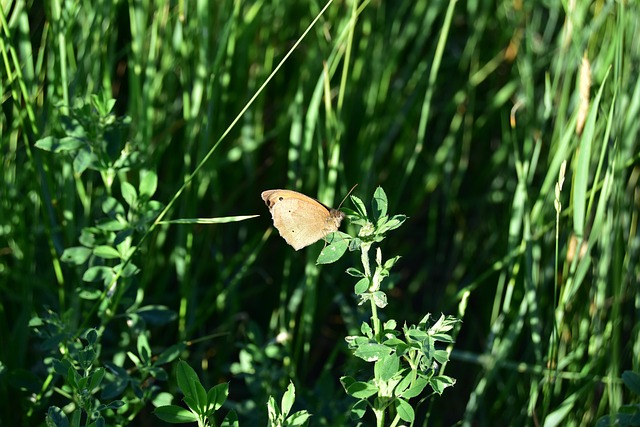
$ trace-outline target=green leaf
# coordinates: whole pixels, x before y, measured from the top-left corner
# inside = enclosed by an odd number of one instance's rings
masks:
[[[29,321],[28,325],[30,328],[34,328],[39,327],[45,325],[45,324],[44,320],[41,317],[37,316],[33,316]],[[4,366],[2,365],[0,364],[0,366]]]
[[[383,215],[379,217],[376,222],[376,227],[379,233],[382,233],[381,229],[382,231],[388,219],[388,217],[387,215]]]
[[[101,208],[103,212],[110,217],[123,216],[125,215],[125,210],[122,204],[118,200],[113,197],[106,197],[101,204]]]
[[[186,403],[188,407],[189,407],[191,411],[198,415],[202,415],[204,412],[204,407],[201,406],[196,398],[189,396],[184,396],[183,399],[184,403]]]
[[[405,400],[399,397],[395,402],[395,407],[398,414],[401,419],[406,422],[413,423],[415,419],[415,412],[411,405]]]
[[[389,259],[385,261],[383,266],[385,270],[390,270],[396,263],[401,257],[400,256],[396,256],[394,257]]]
[[[78,351],[76,358],[77,362],[79,363],[81,368],[86,370],[90,369],[92,364],[97,360],[97,353],[95,349],[91,346],[87,346]]]
[[[137,340],[137,348],[138,354],[146,367],[150,364],[151,355],[151,351],[147,336],[144,334],[139,334]]]
[[[89,148],[83,148],[77,152],[74,158],[73,163],[73,169],[76,174],[81,174],[93,164],[94,164],[98,161],[96,154],[92,152]]]
[[[362,334],[370,338],[373,336],[373,331],[370,325],[366,322],[362,322],[361,326],[361,330],[360,328]]]
[[[160,212],[166,206],[162,202],[154,200],[150,200],[146,205],[150,212],[146,213],[146,217],[152,217],[154,220]],[[234,218],[238,218],[238,221],[243,220],[249,218],[259,217],[261,215],[248,215],[246,216],[237,216]]]
[[[82,140],[75,137],[70,137],[56,138],[49,136],[36,141],[35,146],[43,150],[56,153],[72,151],[75,151],[81,148],[85,145],[85,141]]]
[[[360,250],[361,247],[363,242],[362,241],[359,237],[355,237],[354,239],[353,237],[349,244],[349,251],[356,251]]]
[[[385,341],[385,345],[387,345],[395,349],[397,355],[400,356],[404,356],[408,351],[411,347],[410,345],[403,341],[396,338],[395,338],[388,341]]]
[[[575,411],[578,403],[577,401],[576,394],[571,394],[553,410],[546,415],[544,422],[543,427],[556,427],[569,424],[567,422],[567,418],[571,412]]]
[[[60,408],[55,406],[50,406],[47,412],[46,419],[46,425],[49,427],[69,427],[69,422],[65,413]]]
[[[431,334],[432,339],[436,341],[444,342],[449,343],[453,343],[454,341],[453,337],[451,335],[447,334],[443,334],[435,333],[436,334]]]
[[[128,352],[126,353],[129,358],[134,364],[136,367],[136,368],[140,369],[143,368],[143,365],[141,360],[140,357],[132,352]]]
[[[154,414],[160,419],[166,422],[173,423],[190,423],[199,421],[197,415],[179,406],[173,405],[164,405],[166,406],[161,406],[155,409]]]
[[[628,370],[623,372],[622,379],[627,388],[635,394],[640,396],[640,375],[636,372]]]
[[[101,233],[96,227],[87,227],[82,229],[79,239],[79,243],[88,248],[93,248],[96,244],[96,234]]]
[[[373,216],[376,222],[382,217],[387,215],[388,204],[388,200],[386,194],[382,188],[378,186],[374,192],[372,203]]]
[[[296,412],[287,418],[285,422],[285,426],[299,426],[306,425],[311,416],[306,410],[302,410]]]
[[[104,92],[100,94],[92,94],[90,100],[92,105],[96,110],[101,117],[107,118],[115,105],[116,101],[115,99],[109,97]]]
[[[89,377],[88,389],[90,390],[94,390],[99,387],[105,375],[105,369],[103,368],[97,368]]]
[[[347,274],[354,277],[365,277],[365,274],[357,269],[352,267],[349,267],[346,271]]]
[[[36,141],[34,145],[38,148],[47,151],[51,152],[55,152],[55,149],[58,145],[58,138],[50,137],[52,136],[47,136]],[[51,408],[55,408],[59,410],[59,408],[53,407]]]
[[[364,416],[368,407],[367,401],[363,399],[364,400],[360,400],[354,404],[352,408],[350,413],[350,417],[355,420],[360,419]]]
[[[445,388],[449,387],[454,385],[456,381],[452,378],[447,376],[433,376],[430,381],[431,386],[436,393],[442,394]]]
[[[125,406],[126,403],[124,401],[120,400],[115,400],[106,405],[105,404],[105,409],[113,409],[115,410]]]
[[[327,264],[332,263],[341,258],[348,249],[350,236],[348,234],[340,232],[334,232],[329,234],[325,238],[328,244],[327,244],[320,253],[316,261],[316,264]]]
[[[382,308],[386,307],[387,303],[387,298],[385,293],[381,291],[377,291],[373,293],[373,298],[374,302],[377,307]]]
[[[177,318],[176,312],[163,305],[148,305],[139,308],[135,311],[147,324],[156,326],[160,326],[169,323]],[[180,344],[178,345],[182,346],[185,344]]]
[[[69,263],[75,265],[80,265],[85,263],[88,259],[92,253],[91,249],[81,246],[66,248],[61,256],[61,262]]]
[[[99,282],[97,281],[110,282],[114,275],[112,269],[108,267],[100,266],[94,266],[85,271],[83,275],[83,280],[87,282]]]
[[[434,331],[441,331],[444,326],[446,318],[442,313],[441,315],[438,319],[433,325],[430,329]]]
[[[150,375],[157,379],[161,381],[167,381],[168,379],[168,375],[166,371],[162,368],[158,367],[152,365],[151,367],[147,368]]]
[[[128,182],[125,181],[121,183],[121,192],[124,199],[129,206],[135,206],[137,199],[137,192],[134,186]]]
[[[378,393],[378,388],[373,384],[366,382],[355,382],[347,388],[347,394],[356,398],[367,398],[377,393]]]
[[[102,295],[102,291],[98,289],[89,289],[85,287],[81,288],[77,288],[76,291],[78,296],[82,299],[89,301],[93,301],[97,299]]]
[[[369,338],[362,336],[349,336],[345,337],[345,341],[347,342],[350,349],[356,349],[360,346],[369,343],[371,338],[372,338],[372,333],[369,337]]]
[[[429,338],[429,334],[425,331],[412,327],[408,329],[407,329],[405,333],[405,336],[410,339],[420,342],[422,342],[427,339]]]
[[[160,392],[154,396],[151,401],[153,406],[156,407],[170,405],[173,399],[173,395],[171,393],[167,392]]]
[[[345,391],[349,388],[348,387],[355,383],[357,381],[352,377],[348,376],[344,376],[340,378],[340,381]]]
[[[355,350],[354,355],[361,358],[366,361],[370,362],[374,362],[378,360],[383,357],[388,356],[393,350],[384,345],[375,343],[367,343],[362,345],[361,345]]]
[[[82,123],[74,117],[64,116],[61,119],[64,129],[67,135],[76,137],[81,138],[87,138],[87,132],[84,127]],[[76,98],[73,108],[78,110],[78,112],[81,112],[83,103],[83,100]],[[87,116],[87,112],[82,112],[85,117]],[[78,102],[76,105],[76,101]]]
[[[89,342],[87,343],[92,346],[97,343],[98,339],[98,333],[95,328],[94,330],[93,328],[88,330],[84,335],[85,339]]]
[[[185,396],[193,399],[200,409],[206,402],[206,393],[203,388],[195,371],[184,361],[179,361],[176,374],[178,386],[179,386]]]
[[[94,422],[87,425],[85,426],[88,427],[105,427],[106,425],[104,417],[103,417],[100,415],[98,415]]]
[[[158,178],[156,173],[153,171],[141,171],[141,177],[139,191],[140,197],[144,198],[149,199],[153,196],[157,189]]]
[[[121,276],[125,278],[131,277],[138,273],[140,271],[138,267],[134,264],[130,262],[124,267],[124,270],[122,269],[123,263],[121,263],[113,267],[114,272],[119,272],[122,270]]]
[[[361,278],[356,284],[354,288],[355,295],[359,295],[364,293],[368,291],[369,289],[370,283],[369,279],[365,278]]]
[[[291,381],[288,387],[282,398],[281,403],[281,407],[282,415],[286,417],[289,413],[295,401],[295,386]]]
[[[388,339],[383,342],[383,344],[389,347],[397,349],[400,346],[406,346],[406,343],[400,339],[396,338],[398,337],[394,337]]]
[[[100,397],[106,400],[121,396],[125,389],[129,387],[131,381],[131,377],[128,372],[124,369],[111,363],[107,362],[105,366],[113,376],[113,380],[106,382]]]
[[[400,369],[400,365],[399,358],[395,355],[390,354],[390,355],[382,357],[374,363],[374,377],[379,380],[388,381],[396,375]]]
[[[230,410],[227,414],[222,423],[221,422],[221,427],[239,427],[239,424],[237,415],[235,411],[234,410]]]
[[[79,389],[79,383],[82,379],[73,366],[70,366],[67,372],[66,378],[68,383],[71,388],[75,389]]]
[[[129,225],[125,222],[122,222],[118,220],[114,219],[109,219],[105,218],[97,221],[97,227],[102,230],[107,231],[120,231],[125,229]]]
[[[120,259],[120,253],[114,248],[110,246],[105,245],[101,245],[93,248],[93,254],[98,257],[105,259]]]
[[[383,329],[386,331],[391,331],[396,329],[397,325],[397,323],[394,319],[390,319],[383,324]]]
[[[102,293],[103,292],[99,289],[92,289],[84,286],[82,287],[78,287],[76,288],[76,292],[79,298],[89,301],[93,301],[101,297]]]
[[[378,224],[377,233],[383,234],[387,232],[398,228],[406,221],[407,217],[404,215],[396,215],[388,220],[383,223],[385,224]]]
[[[428,381],[424,378],[420,377],[415,378],[415,374],[413,371],[409,371],[407,375],[403,379],[396,387],[396,395],[403,398],[408,399],[415,397],[421,394],[426,386],[428,385]]]
[[[279,420],[281,413],[276,401],[273,396],[269,396],[267,404],[268,417],[270,422],[269,425],[276,425],[280,424]]]
[[[438,363],[443,364],[449,360],[449,355],[447,351],[445,350],[437,350],[433,353],[433,357]]]
[[[228,396],[228,383],[222,383],[213,387],[208,391],[207,396],[207,401],[208,405],[212,406],[214,412],[222,406],[226,400]]]
[[[367,217],[367,211],[366,207],[364,203],[361,199],[354,195],[351,195],[350,197],[356,209],[360,216],[365,217]]]

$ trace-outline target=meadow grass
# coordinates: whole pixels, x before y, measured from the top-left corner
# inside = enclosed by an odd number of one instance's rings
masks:
[[[334,207],[356,182],[355,196],[368,202],[378,185],[386,190],[390,211],[409,218],[381,244],[385,259],[400,256],[387,282],[385,318],[413,325],[427,313],[452,315],[460,319],[443,372],[457,380],[454,387],[413,400],[417,425],[589,425],[639,399],[622,384],[623,371],[639,371],[639,214],[640,10],[638,2],[403,1],[319,2],[13,1],[0,5],[2,72],[0,243],[0,418],[7,425],[44,425],[49,406],[67,411],[120,399],[126,406],[103,409],[110,425],[159,425],[152,402],[180,396],[175,373],[178,356],[194,368],[206,389],[229,381],[225,410],[235,409],[242,426],[267,422],[266,403],[295,383],[296,408],[310,412],[312,425],[355,425],[348,412],[355,402],[340,385],[342,375],[365,375],[365,364],[349,353],[344,337],[357,335],[371,314],[357,304],[353,279],[343,272],[359,262],[358,252],[349,252],[335,264],[315,265],[322,243],[296,252],[280,238],[259,195],[265,189],[289,187]],[[53,361],[73,360],[91,378],[106,377],[87,397],[74,394],[67,363]],[[232,217],[231,222],[174,224],[173,219]],[[342,229],[353,235],[356,228],[347,221]]]

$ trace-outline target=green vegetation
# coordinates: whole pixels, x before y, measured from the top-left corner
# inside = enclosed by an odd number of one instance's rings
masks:
[[[568,2],[306,1],[274,2],[54,1],[10,0],[1,4],[0,236],[0,425],[120,425],[155,426],[178,421],[216,425],[394,425],[555,426],[638,424],[640,344],[640,237],[638,231],[640,201],[640,3],[631,1]],[[259,194],[269,188],[295,189],[335,207],[354,184],[359,184],[341,209],[349,215],[338,234],[296,252],[278,236]]]

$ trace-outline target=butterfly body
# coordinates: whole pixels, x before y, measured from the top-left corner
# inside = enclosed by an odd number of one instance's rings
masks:
[[[296,250],[303,248],[323,238],[329,233],[337,231],[345,215],[343,212],[328,207],[316,200],[301,193],[290,190],[276,189],[262,192],[261,196],[271,213],[274,225],[286,242]]]

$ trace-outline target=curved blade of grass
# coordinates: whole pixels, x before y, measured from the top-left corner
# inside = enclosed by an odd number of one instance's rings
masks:
[[[243,216],[234,216],[211,218],[190,218],[162,221],[158,222],[158,224],[214,224],[236,222],[258,217],[261,215],[245,215]]]

